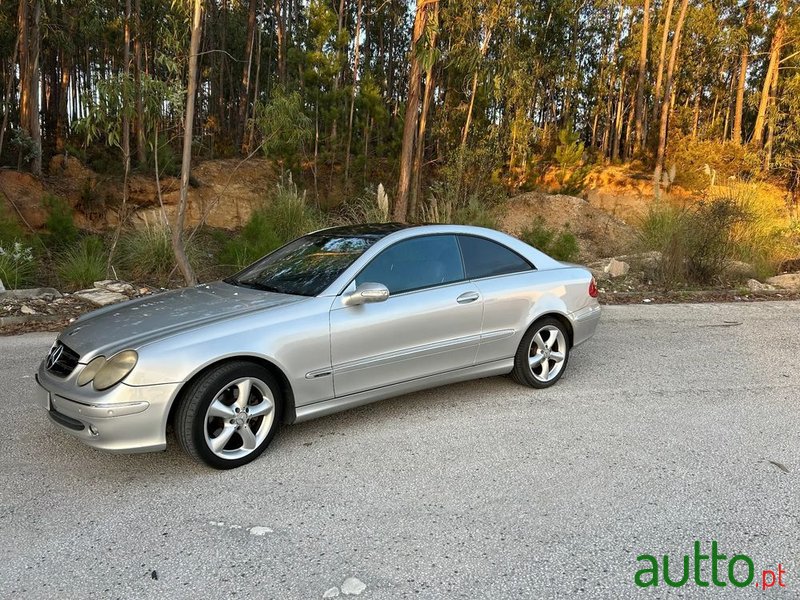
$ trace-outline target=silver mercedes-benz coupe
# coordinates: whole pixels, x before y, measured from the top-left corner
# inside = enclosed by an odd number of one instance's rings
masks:
[[[158,294],[107,307],[82,316],[61,333],[37,372],[41,403],[54,423],[96,449],[126,452],[156,451],[165,449],[167,425],[171,424],[181,445],[191,456],[217,468],[233,468],[251,461],[265,450],[280,423],[298,422],[421,389],[470,379],[510,373],[521,384],[541,389],[554,384],[564,373],[571,349],[593,335],[600,315],[596,285],[588,270],[557,261],[513,237],[492,230],[467,226],[378,224],[339,227],[315,232],[293,241],[226,280]]]

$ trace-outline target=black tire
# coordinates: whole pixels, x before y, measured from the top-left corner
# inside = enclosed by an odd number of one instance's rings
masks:
[[[245,361],[232,361],[220,365],[209,370],[192,383],[182,396],[175,418],[175,432],[181,446],[191,457],[218,469],[232,469],[253,461],[265,450],[274,436],[280,421],[282,406],[282,397],[279,385],[269,370],[257,364]],[[214,399],[237,413],[229,415],[235,419],[207,414]],[[226,432],[233,428],[233,432],[228,434],[227,441],[216,454],[209,443],[216,438],[211,435],[213,429],[221,434],[224,428]],[[250,382],[250,391],[245,402],[248,407],[244,410],[238,409],[237,404],[244,380]],[[262,402],[269,403],[270,399],[273,405],[269,414],[259,416],[247,417],[244,413],[262,406]],[[249,428],[255,447],[251,449],[245,448],[246,442],[243,436]],[[237,436],[241,448],[228,450],[228,446],[236,446]]]
[[[551,317],[544,317],[533,324],[524,335],[516,352],[512,376],[517,383],[539,389],[552,386],[563,376],[568,362],[571,342],[568,331],[558,319]],[[534,338],[539,334],[539,340],[543,340],[545,347],[551,339],[550,334],[555,331],[559,333],[545,357],[544,349],[539,350],[539,343],[535,352],[531,354]],[[531,367],[531,359],[541,357],[540,363],[535,367]],[[545,360],[547,365],[548,376],[543,378]],[[562,361],[551,357],[551,353],[554,357],[563,356]],[[558,370],[554,371],[557,366]]]

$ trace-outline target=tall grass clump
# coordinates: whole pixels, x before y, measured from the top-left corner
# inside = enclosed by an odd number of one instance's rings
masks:
[[[15,240],[6,242],[0,242],[0,278],[7,289],[18,289],[33,282],[37,269],[37,259],[31,247],[21,240]]]
[[[79,231],[74,222],[73,211],[70,205],[64,199],[50,195],[46,195],[43,201],[48,211],[48,215],[45,222],[47,233],[43,239],[50,248],[61,249],[67,248],[76,243],[79,237]]]
[[[239,270],[288,242],[306,233],[320,228],[324,222],[321,215],[307,203],[305,193],[301,193],[290,177],[279,183],[272,199],[254,210],[240,233],[224,246],[220,254],[220,263],[228,270]]]
[[[496,228],[497,224],[493,209],[507,196],[499,180],[496,146],[489,140],[472,147],[457,151],[439,170],[437,180],[429,187],[427,200],[418,207],[422,220],[431,223],[452,223]],[[418,215],[412,215],[412,219]]]
[[[4,206],[0,205],[0,246],[7,246],[12,245],[16,241],[22,241],[25,237],[25,233],[19,223],[11,215],[7,214]]]
[[[733,225],[731,232],[732,252],[733,258],[751,264],[759,278],[774,275],[782,261],[800,255],[800,248],[797,243],[793,243],[791,232],[791,222],[786,205],[781,195],[773,192],[759,185],[738,183],[723,188],[711,196],[713,201],[721,201],[735,205],[742,215],[742,219]]]
[[[429,191],[428,203],[422,207],[422,217],[424,222],[431,223],[454,224],[468,225],[491,228],[496,228],[498,223],[493,210],[494,205],[499,201],[500,196],[494,196],[486,190],[472,192],[465,198],[460,196],[457,189],[451,182],[441,181],[433,184]]]
[[[662,282],[668,286],[680,283],[709,284],[725,280],[731,261],[742,261],[750,264],[758,275],[764,277],[774,273],[778,264],[792,252],[788,239],[788,221],[780,201],[763,197],[752,184],[731,185],[715,192],[692,207],[678,208],[662,203],[654,203],[639,222],[638,245],[640,250],[656,250],[662,253],[659,275]]]
[[[173,251],[170,230],[166,225],[156,224],[126,232],[120,237],[117,254],[121,267],[130,280],[150,282],[164,286],[168,285],[171,276],[175,271],[176,263]],[[190,262],[195,268],[199,261],[200,253],[196,244],[187,237],[185,241],[185,251]]]
[[[363,194],[345,200],[336,208],[335,223],[348,224],[381,223],[387,222],[389,218],[389,198],[382,183],[375,188],[366,189]]]
[[[89,287],[96,281],[104,279],[106,274],[107,252],[104,246],[102,239],[96,236],[89,236],[82,239],[55,258],[56,271],[61,283],[71,289],[79,289]]]

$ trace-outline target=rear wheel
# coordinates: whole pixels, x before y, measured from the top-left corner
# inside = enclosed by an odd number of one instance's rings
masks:
[[[566,368],[569,357],[569,336],[563,324],[557,319],[550,317],[545,317],[532,325],[523,337],[517,351],[512,375],[518,383],[536,388],[545,388],[557,383]]]
[[[279,422],[281,404],[280,388],[271,373],[260,365],[243,361],[236,361],[214,367],[195,381],[187,391],[176,414],[175,429],[180,444],[189,455],[219,469],[229,469],[243,465],[255,459],[265,450],[275,433]]]

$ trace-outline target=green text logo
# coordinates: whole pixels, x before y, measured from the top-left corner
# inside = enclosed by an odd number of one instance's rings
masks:
[[[694,541],[693,554],[685,554],[678,563],[668,555],[664,554],[661,565],[655,556],[646,553],[636,557],[640,567],[634,577],[636,585],[643,588],[656,587],[662,582],[671,587],[682,587],[691,581],[699,587],[707,587],[711,585],[722,587],[729,585],[740,588],[751,586],[755,579],[755,587],[765,590],[775,587],[786,587],[784,577],[786,572],[780,562],[775,569],[763,569],[760,574],[760,578],[756,578],[756,571],[753,560],[749,556],[742,554],[735,554],[730,559],[724,554],[720,552],[716,541],[712,541],[710,554],[703,554],[700,541]],[[704,565],[711,565],[710,580],[703,579]]]

